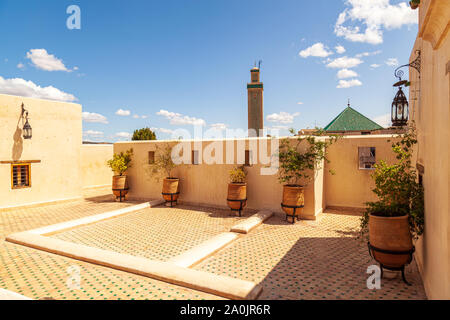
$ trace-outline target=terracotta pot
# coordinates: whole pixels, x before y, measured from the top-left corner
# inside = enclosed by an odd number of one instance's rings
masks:
[[[304,187],[297,185],[284,185],[283,188],[283,202],[282,200],[283,205],[292,206],[300,206],[304,205]],[[290,208],[282,207],[284,212],[289,215],[294,215],[294,208]],[[303,213],[303,208],[297,208],[295,211],[295,216],[298,216]]]
[[[407,215],[398,217],[385,217],[370,214],[369,219],[369,240],[371,245],[382,250],[399,251],[407,251],[413,249],[412,240]],[[384,266],[391,267],[401,267],[410,262],[410,254],[405,254],[397,255],[393,254],[383,253],[372,250],[372,254],[375,260]]]
[[[236,200],[246,200],[247,198],[247,184],[245,183],[229,183],[228,186],[228,192],[227,199]],[[232,209],[237,210],[239,210],[241,205],[239,201],[227,201],[228,206]],[[242,209],[246,206],[247,202],[248,201],[244,201],[242,204]]]
[[[175,201],[178,199],[179,185],[179,179],[177,178],[165,178],[163,181],[162,193],[168,193],[166,195],[162,194],[165,201]],[[172,196],[169,194],[173,194]]]
[[[113,194],[117,197],[119,197],[122,193],[122,196],[126,195],[128,192],[128,180],[126,175],[121,175],[123,176],[118,175],[114,175],[116,176],[113,176],[112,183]],[[120,191],[121,189],[122,191],[122,192]]]

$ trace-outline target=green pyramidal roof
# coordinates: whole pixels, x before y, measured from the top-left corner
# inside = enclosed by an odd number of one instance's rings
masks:
[[[344,110],[323,129],[328,132],[345,131],[366,131],[383,129],[384,128],[366,117],[352,108],[348,107]]]

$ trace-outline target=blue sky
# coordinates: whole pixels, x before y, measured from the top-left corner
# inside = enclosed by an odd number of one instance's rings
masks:
[[[205,129],[212,127],[247,128],[247,99],[246,84],[250,79],[249,71],[256,60],[262,59],[261,77],[265,87],[264,94],[265,125],[269,127],[298,129],[325,125],[344,109],[349,97],[353,107],[367,116],[382,121],[390,111],[390,105],[395,94],[393,73],[397,63],[407,64],[417,32],[417,12],[407,7],[407,1],[387,0],[293,0],[271,1],[260,0],[132,1],[64,1],[0,0],[0,93],[24,95],[77,102],[83,105],[85,140],[112,141],[127,139],[134,129],[146,126],[156,128],[158,138],[170,138],[170,131],[180,127],[192,130],[192,123],[202,123]],[[74,4],[81,8],[81,30],[70,30],[66,27],[67,7]]]

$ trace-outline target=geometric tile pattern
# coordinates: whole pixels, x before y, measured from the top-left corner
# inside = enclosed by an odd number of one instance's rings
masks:
[[[376,263],[369,256],[366,242],[358,238],[359,216],[342,214],[324,213],[318,221],[310,222],[303,221],[293,225],[276,216],[268,220],[262,225],[244,237],[238,239],[216,254],[194,267],[196,269],[260,283],[263,287],[261,299],[380,299],[427,299],[415,262],[406,267],[406,278],[414,285],[406,286],[398,274],[385,271],[385,276],[381,282],[381,289],[369,290],[366,283],[368,276],[367,267]]]
[[[111,201],[110,196],[80,201],[50,205],[4,212],[0,212],[0,288],[16,292],[34,299],[40,299],[48,297],[60,300],[87,300],[91,299],[106,300],[137,300],[208,299],[223,299],[217,296],[133,274],[72,259],[4,241],[5,236],[13,233],[32,229],[118,209],[135,204],[131,202],[122,203]],[[80,273],[80,287],[66,284],[72,284],[73,269],[78,269]]]
[[[86,226],[77,227],[71,230],[51,235],[51,237],[66,241],[115,252],[132,255],[154,260],[166,261],[208,240],[221,233],[229,231],[231,227],[244,218],[230,216],[230,210],[206,208],[194,210],[190,207],[181,205],[173,208],[161,206],[142,210],[91,224]]]
[[[410,288],[402,282],[400,277],[387,272],[380,290],[370,290],[366,288],[367,266],[374,264],[367,252],[367,245],[356,237],[360,217],[352,215],[326,213],[316,222],[299,222],[293,226],[276,215],[246,235],[242,236],[193,268],[259,283],[264,287],[261,299],[426,299],[422,283],[414,262],[406,268],[406,278],[413,284]],[[79,201],[4,212],[0,212],[0,288],[10,290],[35,299],[49,297],[59,299],[222,299],[216,296],[129,273],[68,258],[4,241],[6,235],[122,208],[137,203],[129,202],[119,203],[103,196]],[[224,231],[238,222],[239,218],[229,216],[228,210],[179,206],[175,208],[159,208],[147,209],[55,234],[52,237],[123,253],[127,253],[164,261]],[[80,287],[70,286],[70,268],[80,271]]]

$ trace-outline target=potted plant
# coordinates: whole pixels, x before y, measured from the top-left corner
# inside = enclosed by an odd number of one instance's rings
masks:
[[[239,213],[241,216],[241,210],[246,206],[247,202],[247,188],[246,179],[247,173],[244,166],[239,166],[229,171],[230,183],[228,184],[228,188],[227,203],[231,210],[240,212]]]
[[[324,138],[318,139],[319,136],[324,136],[325,132],[321,129],[316,129],[311,135],[305,136],[299,136],[295,139],[287,138],[281,140],[278,154],[279,160],[278,181],[283,184],[283,197],[281,206],[287,217],[292,217],[293,224],[299,217],[303,211],[304,203],[304,190],[307,185],[314,177],[314,173],[319,169],[323,160],[330,162],[327,158],[327,147],[333,143],[337,138],[334,134],[328,138]],[[290,129],[291,134],[295,135],[294,129]]]
[[[420,0],[411,0],[409,3],[411,8],[414,10],[418,8],[420,4]]]
[[[416,170],[412,165],[412,148],[417,142],[414,127],[410,127],[407,133],[403,135],[399,142],[393,143],[392,149],[396,156],[397,162],[393,164],[388,164],[383,160],[376,164],[374,173],[372,174],[375,184],[373,191],[378,197],[378,201],[367,203],[367,207],[361,219],[361,231],[362,235],[368,234],[372,257],[384,267],[403,271],[403,267],[411,261],[413,249],[413,239],[417,239],[424,231],[424,188],[419,184]]]
[[[125,152],[115,153],[112,159],[107,161],[107,165],[111,168],[115,175],[113,177],[112,182],[112,186],[113,194],[122,201],[125,197],[128,192],[128,180],[125,174],[127,170],[131,167],[131,163],[132,159],[131,158],[133,154],[133,148]]]
[[[150,165],[152,173],[156,178],[159,181],[162,175],[163,179],[162,194],[167,206],[171,206],[176,205],[179,195],[179,178],[173,176],[172,174],[173,170],[177,165],[173,162],[172,157],[172,147],[167,143],[162,149],[157,147],[155,154],[155,159],[154,163]]]

